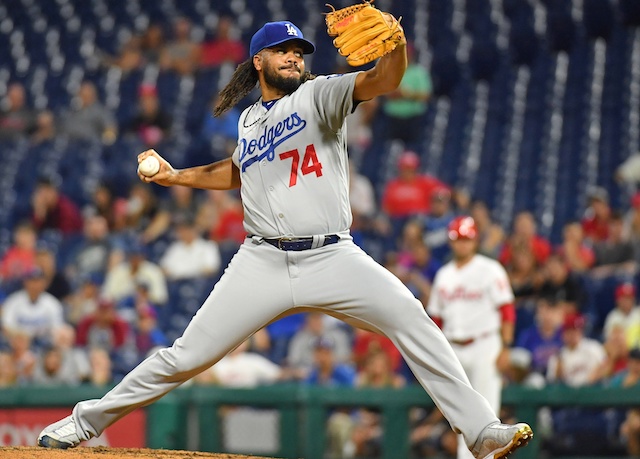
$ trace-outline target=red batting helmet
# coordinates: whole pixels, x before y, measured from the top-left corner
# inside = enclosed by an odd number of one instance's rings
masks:
[[[476,224],[473,218],[469,216],[459,216],[454,219],[448,226],[448,236],[450,240],[467,239],[476,239],[478,231]]]

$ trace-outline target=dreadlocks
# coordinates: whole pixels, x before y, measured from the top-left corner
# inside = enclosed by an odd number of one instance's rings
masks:
[[[248,59],[237,67],[228,84],[220,91],[218,101],[213,112],[214,116],[218,117],[233,107],[242,99],[253,90],[258,82],[258,73],[253,64],[252,59]],[[301,83],[315,78],[315,76],[306,70],[301,77]]]
[[[218,103],[216,105],[213,113],[216,117],[221,115],[234,106],[254,89],[258,81],[258,73],[253,64],[252,59],[247,59],[237,67],[228,84],[220,91]]]

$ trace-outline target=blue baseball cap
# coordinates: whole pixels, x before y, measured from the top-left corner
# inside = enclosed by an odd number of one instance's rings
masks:
[[[276,22],[268,22],[253,35],[250,44],[250,57],[254,56],[263,49],[275,46],[290,40],[297,40],[301,42],[304,54],[312,54],[315,50],[315,45],[310,41],[305,39],[300,29],[292,23],[288,21],[280,21]]]

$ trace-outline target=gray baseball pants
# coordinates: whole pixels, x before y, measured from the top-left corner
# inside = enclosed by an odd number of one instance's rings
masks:
[[[353,325],[382,333],[392,340],[421,384],[447,419],[455,431],[463,435],[466,443],[472,446],[485,426],[498,420],[493,409],[482,395],[472,388],[462,367],[450,345],[435,323],[427,316],[422,305],[400,280],[370,257],[350,240],[342,240],[336,244],[300,252],[282,251],[266,243],[258,244],[246,239],[205,302],[193,318],[181,337],[170,347],[158,351],[139,364],[117,385],[100,399],[79,402],[72,411],[81,437],[87,439],[99,435],[109,426],[135,409],[148,405],[215,363],[249,336],[277,317],[310,309],[320,311],[340,318]]]

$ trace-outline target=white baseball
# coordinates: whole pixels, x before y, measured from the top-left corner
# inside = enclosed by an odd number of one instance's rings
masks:
[[[138,164],[138,171],[143,175],[149,177],[153,176],[159,171],[160,167],[160,163],[158,159],[154,156],[148,156]]]

